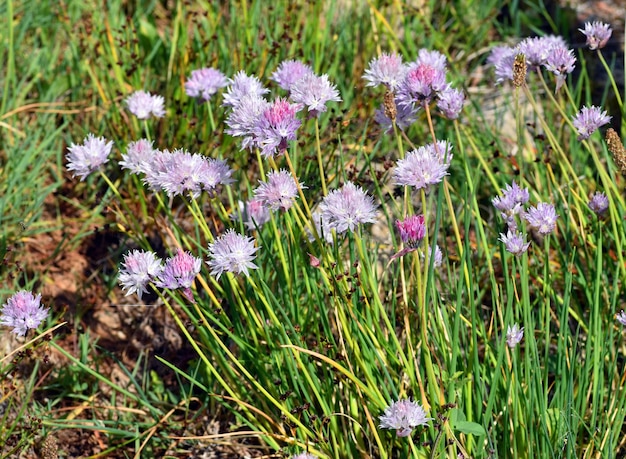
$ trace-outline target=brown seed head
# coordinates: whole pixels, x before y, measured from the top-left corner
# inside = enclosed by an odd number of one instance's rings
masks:
[[[518,54],[515,58],[513,65],[513,85],[516,87],[521,87],[524,83],[526,78],[527,68],[526,59],[524,54]]]
[[[393,92],[388,89],[384,96],[384,110],[385,116],[387,116],[392,122],[395,121],[397,114],[397,108],[395,102],[395,96]]]
[[[606,133],[606,139],[608,150],[612,153],[615,163],[619,169],[622,175],[626,176],[626,150],[619,136],[615,130],[611,128],[609,128]]]

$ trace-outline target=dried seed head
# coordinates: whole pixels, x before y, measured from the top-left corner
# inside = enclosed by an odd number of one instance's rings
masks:
[[[615,130],[611,128],[609,128],[606,133],[606,139],[608,150],[612,153],[615,163],[619,169],[622,175],[626,176],[626,150],[619,136]]]
[[[514,61],[513,66],[513,85],[516,87],[520,87],[524,84],[526,77],[527,69],[526,58],[524,54],[517,54]]]
[[[393,92],[389,90],[387,90],[384,96],[384,110],[385,116],[389,118],[393,123],[396,119],[397,113],[397,109],[395,101],[395,96]]]

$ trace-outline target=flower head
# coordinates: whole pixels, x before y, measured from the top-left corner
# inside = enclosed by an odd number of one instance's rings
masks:
[[[496,81],[498,84],[506,80],[513,80],[513,65],[518,51],[514,48],[506,46],[495,46],[487,59],[487,63],[493,66],[495,71]]]
[[[404,219],[403,221],[397,220],[396,225],[400,233],[401,239],[405,244],[411,247],[417,247],[425,236],[426,230],[424,215],[413,215]]]
[[[523,338],[523,334],[524,328],[520,328],[516,322],[513,326],[507,326],[507,332],[506,337],[507,345],[511,348],[516,347],[520,343]]]
[[[130,142],[127,147],[127,153],[122,155],[122,159],[119,163],[122,168],[131,170],[129,171],[134,174],[146,173],[150,167],[150,162],[152,161],[154,154],[153,142],[146,139],[141,139],[134,142]]]
[[[549,234],[555,230],[557,220],[558,216],[553,205],[546,203],[538,203],[537,207],[530,207],[523,215],[524,218],[528,223],[532,229],[536,231],[539,235],[544,236]]]
[[[446,88],[438,94],[437,102],[437,106],[445,117],[452,120],[457,119],[463,107],[465,99],[463,93],[459,90],[450,88]]]
[[[191,287],[193,281],[201,269],[202,259],[195,257],[190,253],[179,249],[176,255],[167,259],[164,267],[155,282],[156,287],[174,289],[182,288],[186,289]]]
[[[409,436],[414,428],[421,425],[427,425],[432,418],[427,417],[426,413],[420,405],[409,398],[393,402],[384,410],[384,414],[379,417],[380,424],[379,427],[385,429],[395,429],[397,437],[405,437]]]
[[[381,85],[386,86],[389,90],[394,91],[398,88],[405,76],[407,71],[407,67],[403,63],[401,56],[394,52],[390,54],[384,52],[378,57],[371,60],[368,67],[365,71],[363,78],[367,81],[366,85],[375,87]]]
[[[557,82],[556,91],[558,91],[564,82],[567,74],[571,73],[574,69],[574,64],[576,60],[572,51],[565,46],[560,46],[556,45],[551,47],[547,56],[545,64],[545,68],[557,76]]]
[[[244,97],[249,95],[260,98],[266,93],[270,91],[266,88],[264,88],[259,79],[254,76],[249,76],[243,71],[241,71],[236,74],[234,78],[230,80],[230,86],[224,96],[223,105],[234,107],[239,104]]]
[[[440,182],[447,173],[452,158],[451,145],[445,142],[438,141],[436,149],[433,143],[408,152],[405,158],[398,161],[392,173],[395,183],[399,185],[412,186],[417,189],[427,188]]]
[[[616,314],[616,316],[615,317],[618,322],[624,326],[626,326],[626,311],[625,313],[623,309],[620,313]]]
[[[164,102],[164,97],[157,95],[153,95],[144,91],[140,90],[134,92],[125,100],[129,111],[135,115],[139,119],[147,119],[153,116],[157,118],[161,118],[165,115]]]
[[[223,73],[214,68],[201,68],[203,69],[193,70],[190,77],[185,83],[185,91],[188,96],[200,98],[207,102],[219,89],[229,85],[229,81]]]
[[[254,148],[254,131],[263,113],[271,105],[266,100],[255,94],[251,95],[249,94],[242,97],[239,102],[235,105],[225,121],[228,127],[225,131],[228,134],[235,137],[243,137],[241,149]]]
[[[347,182],[342,188],[332,191],[325,197],[320,205],[322,223],[330,230],[334,229],[339,234],[349,231],[354,231],[359,224],[370,223],[374,223],[376,216],[376,207],[373,201],[373,198],[366,194],[364,190],[351,182]]]
[[[298,194],[298,185],[290,173],[285,170],[278,171],[269,171],[266,182],[261,182],[258,188],[254,192],[256,199],[273,211],[281,209],[285,211],[291,207]]]
[[[551,53],[552,48],[555,47],[566,48],[566,44],[562,37],[555,36],[549,35],[551,36],[537,37],[529,37],[520,42],[515,49],[515,55],[520,54],[518,53],[524,54],[527,64],[530,70],[534,70],[547,63],[548,57]]]
[[[34,296],[32,292],[26,291],[19,291],[9,298],[0,310],[0,325],[8,326],[13,328],[12,332],[19,336],[24,336],[29,329],[35,329],[48,317],[48,309],[43,307],[40,303],[41,299],[41,294]]]
[[[265,109],[257,121],[253,129],[255,145],[261,148],[261,154],[265,157],[270,157],[278,153],[282,153],[287,147],[287,142],[296,139],[296,132],[302,122],[295,116],[300,107],[298,104],[290,104],[287,100],[279,98]]]
[[[447,88],[446,79],[446,72],[445,68],[439,68],[425,62],[418,61],[409,66],[406,74],[398,90],[398,98],[401,105],[422,105],[427,104],[441,91]]]
[[[222,235],[209,244],[208,248],[211,259],[207,263],[211,268],[211,274],[215,276],[218,280],[223,272],[244,273],[247,277],[249,274],[249,269],[257,269],[258,267],[252,262],[256,256],[255,253],[259,248],[254,246],[254,239],[237,233],[233,229],[229,229]]]
[[[395,99],[395,104],[397,108],[395,121],[398,128],[404,131],[406,129],[416,121],[417,117],[418,107],[414,107],[413,105],[401,105],[396,97]],[[383,106],[375,111],[374,120],[387,132],[393,131],[393,127],[392,120],[387,115]]]
[[[270,214],[269,210],[259,198],[254,198],[246,202],[240,201],[238,203],[239,211],[232,213],[231,218],[237,222],[240,218],[248,230],[253,230],[260,227],[270,220]]]
[[[107,142],[104,137],[100,137],[96,138],[93,134],[88,134],[81,145],[72,144],[68,149],[68,153],[66,155],[66,159],[68,163],[67,170],[74,171],[73,176],[79,176],[82,181],[92,172],[107,162],[113,143],[112,141]]]
[[[339,93],[334,84],[330,83],[327,75],[318,76],[311,73],[304,76],[296,81],[291,88],[291,99],[297,103],[307,107],[310,116],[315,117],[321,113],[327,111],[326,103],[332,101],[339,102],[343,99],[339,98]]]
[[[503,242],[507,251],[516,256],[521,256],[529,248],[530,242],[526,243],[524,234],[518,231],[512,231],[509,229],[506,235],[501,232],[499,240]]]
[[[443,255],[441,250],[439,246],[437,244],[435,247],[433,264],[434,268],[437,268],[441,266],[443,261]],[[425,249],[421,254],[421,258],[424,259],[425,257]],[[432,249],[431,251],[431,257],[432,255]],[[429,259],[429,264],[430,262],[430,257]]]
[[[151,252],[137,250],[133,250],[132,252],[125,254],[124,259],[121,264],[118,280],[123,290],[126,290],[126,296],[136,292],[140,300],[143,294],[148,291],[146,287],[150,282],[154,282],[161,274],[163,270],[162,261],[155,253]]]
[[[315,456],[309,453],[303,452],[305,453],[299,453],[301,454],[291,456],[290,459],[317,459],[317,456]]]
[[[277,69],[271,74],[271,80],[275,81],[282,89],[290,91],[295,83],[304,76],[313,75],[314,72],[310,66],[298,60],[288,60],[280,63]]]
[[[608,198],[605,193],[601,192],[595,192],[589,201],[588,206],[593,212],[599,216],[603,215],[608,209],[609,205]]]
[[[587,139],[600,127],[610,122],[612,116],[608,116],[606,111],[602,111],[601,108],[594,106],[588,107],[584,106],[573,119],[573,124],[578,133],[577,141],[583,140]]]
[[[503,194],[492,199],[493,206],[500,211],[503,218],[508,221],[513,216],[518,214],[529,199],[529,192],[527,188],[521,189],[514,180],[511,185],[506,185],[504,189],[500,190]]]
[[[585,29],[579,29],[586,37],[586,44],[589,46],[590,50],[602,49],[607,43],[612,34],[612,30],[609,24],[604,23],[597,21],[585,23]]]

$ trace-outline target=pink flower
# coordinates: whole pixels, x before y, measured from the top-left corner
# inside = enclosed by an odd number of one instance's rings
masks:
[[[11,296],[0,310],[0,324],[6,326],[13,327],[13,333],[19,336],[24,336],[29,329],[35,329],[48,317],[48,310],[40,304],[41,294],[39,294],[35,297],[32,292],[26,291],[20,291]]]

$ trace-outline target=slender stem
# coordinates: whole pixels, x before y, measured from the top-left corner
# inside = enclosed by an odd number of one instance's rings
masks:
[[[323,196],[327,196],[328,192],[325,177],[324,170],[324,166],[322,158],[321,145],[320,141],[319,122],[317,116],[315,119],[315,129],[316,143],[317,157],[319,169],[320,177],[322,188]]]

